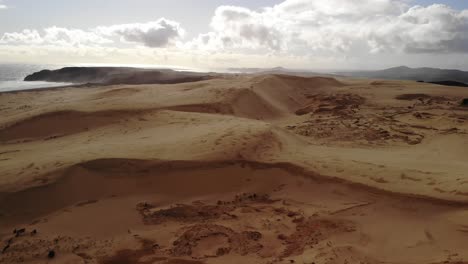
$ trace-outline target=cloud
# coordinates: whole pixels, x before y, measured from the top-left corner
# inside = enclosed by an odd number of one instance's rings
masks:
[[[179,47],[183,50],[194,49],[204,51],[231,51],[248,53],[279,54],[292,54],[300,56],[309,56],[331,54],[348,54],[352,55],[386,53],[396,52],[421,54],[434,53],[468,53],[468,10],[455,10],[446,5],[434,4],[426,7],[420,6],[409,6],[407,0],[285,0],[280,4],[257,11],[237,6],[221,6],[216,9],[210,24],[210,31],[199,35],[190,41],[182,42],[185,31],[178,22],[162,18],[152,22],[101,26],[87,30],[52,27],[41,30],[27,29],[20,32],[5,33],[0,39],[0,43],[6,44],[53,45],[63,46],[94,45],[128,45],[135,44],[153,48]]]
[[[275,20],[270,20],[262,13],[256,12],[243,7],[229,6],[222,6],[217,8],[210,24],[212,31],[205,34],[201,34],[189,43],[189,48],[196,48],[213,50],[234,48],[232,49],[243,49],[267,48],[268,50],[277,51],[284,49],[287,42],[282,25]]]
[[[275,51],[306,53],[312,54],[318,52],[346,53],[363,52],[370,53],[389,52],[424,53],[434,53],[438,52],[453,53],[468,52],[468,10],[461,11],[453,9],[445,5],[435,4],[427,7],[417,6],[410,7],[407,0],[363,0],[359,1],[349,0],[287,0],[277,5],[257,12],[242,7],[228,6],[222,6],[217,9],[211,21],[211,27],[212,31],[201,35],[193,41],[193,46],[216,49],[223,48],[237,48],[261,50],[270,52]]]
[[[5,56],[12,57],[9,52],[15,50],[14,56],[33,57],[52,55],[62,60],[68,56],[71,61],[81,60],[81,56],[94,60],[120,58],[134,62],[152,60],[148,56],[153,56],[167,62],[162,58],[179,58],[169,63],[175,64],[179,61],[190,63],[219,65],[236,63],[249,66],[296,65],[336,68],[377,66],[382,67],[400,64],[422,63],[433,66],[450,65],[467,68],[468,44],[468,10],[457,10],[445,5],[413,6],[411,0],[285,0],[279,4],[257,10],[239,6],[219,6],[214,13],[206,31],[190,39],[184,38],[186,32],[178,22],[162,18],[150,22],[101,26],[89,29],[78,29],[59,27],[51,27],[43,29],[26,29],[21,31],[4,33],[0,38],[2,60]]]
[[[4,9],[8,9],[8,6],[2,3],[5,1],[0,0],[0,10]]]
[[[93,32],[76,29],[71,29],[55,27],[44,28],[42,35],[38,30],[26,29],[20,32],[6,33],[0,38],[0,44],[27,44],[32,46],[37,45],[77,46],[82,45],[98,45],[106,43],[112,43],[112,41],[101,36]]]
[[[370,41],[372,41],[371,46],[375,51],[388,50],[402,50],[409,53],[468,53],[468,10],[462,11],[454,10],[445,5],[435,4],[427,7],[416,6],[411,8],[404,13],[395,18],[393,22],[386,25],[381,25],[368,35]]]
[[[5,33],[0,39],[0,44],[18,44],[22,43],[39,44],[43,42],[42,38],[37,30],[32,30],[26,29],[21,32]]]
[[[166,47],[183,36],[184,31],[177,22],[164,19],[160,19],[154,22],[116,25],[106,27],[104,26],[89,30],[73,29],[58,27],[51,27],[43,29],[41,32],[34,29],[26,29],[20,32],[4,33],[0,40],[0,44],[14,44],[45,45],[70,46],[89,45],[91,46],[111,44],[116,42],[115,38],[119,38],[122,43],[135,43],[155,48]]]
[[[211,22],[211,26],[224,44],[228,46],[241,47],[248,46],[264,46],[274,50],[278,50],[282,48],[283,43],[281,29],[276,27],[275,23],[270,23],[275,21],[269,21],[261,14],[242,7],[226,6],[222,6],[216,10]]]
[[[107,36],[117,36],[121,37],[122,41],[144,44],[145,46],[157,48],[160,47],[164,47],[183,37],[185,33],[185,31],[178,22],[173,21],[162,18],[154,22],[127,24],[117,25],[106,27],[98,27],[96,30],[99,34]]]
[[[53,43],[61,45],[71,45],[90,44],[94,45],[95,44],[99,45],[100,44],[112,43],[112,41],[92,31],[86,31],[78,29],[71,29],[56,27],[51,27],[44,30],[45,34],[43,37],[43,41],[47,43]]]

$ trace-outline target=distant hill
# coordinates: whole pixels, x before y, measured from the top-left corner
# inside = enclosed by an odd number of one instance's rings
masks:
[[[249,74],[254,73],[259,73],[267,71],[284,72],[288,72],[289,70],[285,68],[281,67],[275,67],[273,68],[230,68],[226,69],[230,72],[242,73],[246,73]]]
[[[346,76],[371,78],[380,79],[412,80],[417,81],[421,81],[435,83],[445,85],[449,84],[453,85],[458,83],[462,83],[461,87],[462,86],[468,84],[468,72],[464,71],[448,69],[426,68],[410,68],[405,66],[401,66],[383,70],[371,71],[359,71],[341,72],[337,74]]]
[[[213,75],[204,73],[188,72],[182,72],[166,69],[145,69],[121,67],[67,67],[57,70],[43,70],[32,74],[25,77],[24,81],[37,81],[58,82],[81,83],[125,84],[164,84],[190,82],[210,79],[214,77]]]
[[[328,73],[320,73],[306,70],[290,69],[282,67],[276,67],[272,68],[228,68],[227,70],[230,72],[236,73],[251,74],[280,74],[296,76],[303,77],[313,77],[320,76],[333,77],[337,77],[337,75],[336,74]]]

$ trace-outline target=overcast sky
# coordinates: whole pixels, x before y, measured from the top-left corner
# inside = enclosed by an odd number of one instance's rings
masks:
[[[78,63],[175,65],[185,67],[216,69],[230,67],[283,67],[307,69],[377,69],[402,65],[417,67],[421,66],[468,69],[468,1],[462,0],[251,0],[75,0],[0,0],[0,63],[48,63],[69,64]]]

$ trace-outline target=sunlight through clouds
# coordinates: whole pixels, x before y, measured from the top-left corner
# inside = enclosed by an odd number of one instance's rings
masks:
[[[241,6],[218,6],[210,19],[208,31],[200,34],[192,34],[190,38],[186,37],[190,25],[183,25],[179,21],[163,18],[137,23],[118,24],[106,26],[96,26],[89,29],[64,27],[59,25],[42,29],[38,28],[31,28],[15,32],[7,32],[0,36],[0,48],[7,49],[20,46],[26,47],[32,51],[42,47],[41,52],[44,52],[44,47],[65,49],[69,47],[80,47],[88,55],[97,50],[118,49],[134,50],[135,54],[143,48],[157,49],[186,56],[187,61],[193,60],[193,56],[213,56],[213,54],[254,54],[266,56],[266,58],[288,56],[302,57],[304,66],[310,59],[319,60],[328,57],[330,62],[340,60],[344,62],[354,57],[366,58],[372,56],[378,60],[392,56],[414,55],[419,56],[421,61],[437,54],[468,54],[468,10],[458,10],[442,4],[434,4],[427,6],[410,5],[411,2],[404,0],[365,0],[361,1],[345,0],[286,0],[276,5],[256,10]]]

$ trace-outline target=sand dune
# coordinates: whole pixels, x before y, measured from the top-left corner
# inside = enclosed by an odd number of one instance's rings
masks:
[[[467,263],[468,254],[466,250],[468,209],[467,112],[460,104],[468,95],[468,89],[413,82],[341,79],[276,75],[240,75],[183,84],[93,86],[0,94],[0,236],[4,242],[0,262],[13,263],[246,263]],[[47,252],[56,251],[56,258],[48,262]],[[13,234],[15,228],[26,232]]]
[[[10,143],[19,141],[24,142],[32,140],[49,140],[55,138],[82,132],[90,130],[124,120],[132,116],[136,116],[142,113],[138,111],[133,112],[129,111],[102,111],[89,113],[77,111],[67,111],[65,110],[42,114],[20,121],[4,128],[0,132],[0,142],[5,143]],[[56,125],[60,123],[60,127]]]

